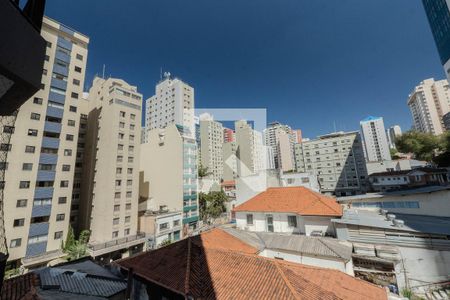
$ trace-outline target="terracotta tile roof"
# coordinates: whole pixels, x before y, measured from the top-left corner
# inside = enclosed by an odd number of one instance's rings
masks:
[[[278,212],[295,213],[300,215],[331,216],[342,216],[342,207],[336,202],[334,198],[328,197],[304,187],[280,187],[276,188],[269,188],[264,192],[260,193],[244,203],[234,208],[234,211],[271,212]]]
[[[37,300],[41,298],[37,296],[36,286],[38,285],[37,280],[37,276],[32,273],[26,273],[28,274],[21,275],[4,281],[0,297],[0,299],[15,300]]]
[[[223,234],[219,231],[202,240],[202,235],[189,238],[156,250],[115,262],[125,269],[133,268],[133,273],[141,278],[185,297],[189,295],[196,299],[290,299],[369,299],[377,300],[387,299],[387,293],[384,289],[367,282],[360,280],[338,271],[313,267],[266,258],[255,255],[225,249],[229,241],[227,240],[220,249],[214,248],[217,244],[207,240]]]
[[[228,250],[235,251],[245,253],[254,254],[260,251],[258,249],[251,246],[221,229],[216,228],[203,233],[198,238],[191,240],[198,245],[206,248]]]
[[[229,181],[224,181],[220,184],[223,186],[230,186],[230,185],[234,186],[236,184],[234,180],[227,180]]]

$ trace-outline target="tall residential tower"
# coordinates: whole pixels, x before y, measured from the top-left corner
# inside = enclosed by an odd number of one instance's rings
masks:
[[[387,160],[391,160],[390,152],[387,137],[385,128],[383,118],[370,116],[360,122],[362,136],[366,158],[366,161],[370,162]]]

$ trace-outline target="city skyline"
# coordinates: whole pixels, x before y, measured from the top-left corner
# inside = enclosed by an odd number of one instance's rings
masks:
[[[336,5],[304,1],[294,3],[290,1],[272,13],[268,2],[263,2],[256,8],[252,2],[238,4],[241,11],[228,20],[233,3],[223,4],[216,8],[205,2],[189,6],[179,3],[183,9],[173,11],[167,3],[139,3],[120,12],[121,22],[115,22],[119,7],[112,3],[106,11],[101,5],[80,1],[76,5],[51,2],[47,5],[46,14],[87,34],[94,41],[90,46],[91,57],[88,61],[87,83],[106,66],[105,76],[119,76],[138,86],[146,99],[153,94],[154,84],[159,80],[161,68],[189,83],[196,89],[197,108],[268,108],[268,122],[278,121],[303,130],[305,136],[310,138],[337,130],[354,130],[358,128],[359,120],[370,114],[383,116],[388,127],[398,123],[405,131],[411,127],[412,121],[406,103],[408,95],[419,82],[426,78],[443,79],[444,75],[421,1],[407,1],[367,3],[347,2]],[[113,31],[126,38],[120,44],[108,34]],[[324,106],[335,116],[329,120],[322,120]],[[149,11],[150,18],[135,18],[141,11]],[[77,18],[79,14],[84,13],[87,6],[91,18]],[[269,18],[264,22],[258,22],[263,17]],[[167,20],[158,16],[167,14]],[[193,16],[197,21],[187,22]],[[224,43],[235,46],[226,48]],[[372,22],[381,19],[384,23]],[[349,22],[338,22],[342,18]],[[314,26],[316,20],[321,26]],[[160,35],[163,28],[166,35]],[[129,63],[120,64],[124,59]]]

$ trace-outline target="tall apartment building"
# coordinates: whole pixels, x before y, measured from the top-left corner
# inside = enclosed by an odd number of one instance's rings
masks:
[[[96,77],[89,91],[87,111],[83,112],[87,115],[87,131],[83,154],[82,194],[79,212],[79,219],[80,229],[89,229],[91,233],[90,242],[91,255],[95,257],[105,255],[123,248],[127,251],[131,246],[144,245],[144,238],[134,239],[137,235],[140,145],[140,126],[142,103],[142,95],[138,93],[137,88],[120,79],[114,78],[105,79]],[[120,241],[133,239],[132,243],[122,245]],[[106,244],[115,244],[110,249]]]
[[[442,64],[448,80],[450,83],[450,0],[422,0],[428,19],[431,29],[437,48],[440,58]]]
[[[208,178],[213,180],[219,182],[223,179],[223,156],[222,147],[224,139],[224,130],[222,124],[219,122],[214,121],[212,116],[208,114],[204,114],[200,116],[200,138],[201,144],[200,148],[201,158],[201,162],[202,166],[208,168],[208,172],[211,172]]]
[[[294,148],[294,144],[297,143],[297,137],[293,130],[288,125],[284,125],[278,122],[272,122],[264,131],[264,137],[265,145],[273,148],[274,154],[275,168],[284,171],[282,172],[292,171],[295,167]]]
[[[194,103],[194,89],[190,86],[177,78],[171,78],[170,74],[166,74],[164,79],[157,84],[155,88],[155,95],[146,100],[146,107],[145,126],[146,130],[144,142],[148,142],[148,131],[159,128],[164,128],[172,124],[177,124],[189,128],[190,133],[194,138],[195,136]]]
[[[302,130],[298,129],[297,129],[293,130],[293,131],[295,138],[295,143],[301,143],[302,141]]]
[[[226,181],[234,180],[237,178],[238,174],[238,168],[237,149],[237,145],[235,141],[230,141],[232,142],[227,142],[223,143],[222,149],[223,165],[223,180]]]
[[[165,214],[168,212],[182,212],[183,236],[197,227],[198,217],[198,203],[197,146],[195,140],[191,136],[189,128],[173,124],[163,129],[160,128],[149,131],[149,142],[141,145],[141,158],[140,169],[141,175],[140,194],[141,202],[146,202],[145,206],[146,212],[151,211],[155,214]]]
[[[256,174],[260,171],[265,169],[266,160],[262,142],[262,134],[254,129],[245,120],[235,121],[235,128],[236,142],[237,148],[236,152],[238,160],[238,172],[239,176],[245,176],[253,174]]]
[[[338,196],[353,195],[363,193],[367,190],[367,172],[363,150],[363,146],[359,132],[355,131],[353,132],[338,132],[320,136],[316,139],[303,142],[295,145],[297,172],[307,172],[315,175],[318,177],[320,188],[323,193],[333,194]]]
[[[388,138],[389,147],[394,149],[395,148],[396,148],[395,142],[396,138],[400,137],[402,135],[402,131],[400,126],[399,125],[390,126],[386,133]]]
[[[450,111],[450,91],[449,82],[446,80],[442,80],[436,81],[432,78],[423,81],[417,86],[409,96],[407,103],[412,114],[414,129],[423,132],[431,133],[437,135],[442,134],[444,130],[443,120],[443,116]]]
[[[11,133],[10,143],[1,144],[0,151],[8,151],[8,161],[0,166],[5,169],[5,179],[0,185],[4,194],[4,217],[10,261],[14,265],[22,264],[26,268],[45,263],[61,255],[59,249],[68,232],[72,199],[80,114],[78,110],[79,101],[83,93],[89,38],[58,22],[49,18],[44,18],[41,34],[47,42],[46,56],[43,69],[41,90],[21,106],[18,112],[14,128],[1,128]]]
[[[385,128],[383,118],[381,117],[376,117],[370,116],[359,122],[360,124],[363,142],[366,157],[366,161],[371,162],[378,161],[391,160],[390,151]]]
[[[224,128],[224,143],[231,142],[235,141],[235,134],[234,130],[228,128]]]

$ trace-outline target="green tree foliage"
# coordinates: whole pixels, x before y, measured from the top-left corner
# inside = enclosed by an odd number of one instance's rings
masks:
[[[78,240],[76,240],[72,229],[70,226],[66,241],[63,247],[63,251],[67,256],[67,260],[74,260],[82,257],[87,256],[87,245],[89,240],[90,234],[90,230],[83,230],[80,234]]]
[[[198,177],[201,179],[205,177],[206,177],[212,173],[208,171],[208,167],[203,167],[203,165],[201,164],[199,164],[198,169]]]
[[[394,148],[391,148],[390,151],[391,158],[395,160],[395,159],[399,159],[401,157],[398,154],[398,150]]]
[[[74,232],[72,226],[69,225],[69,228],[68,233],[66,239],[66,241],[62,248],[65,250],[69,247],[70,247],[75,244],[75,237]]]
[[[160,247],[162,247],[172,244],[172,241],[169,239],[167,239],[162,242],[161,243],[159,246]]]
[[[201,193],[199,195],[199,205],[200,217],[203,221],[207,221],[209,219],[213,219],[218,217],[227,210],[225,204],[228,199],[224,191],[214,191],[207,193],[209,194]]]
[[[429,133],[424,133],[416,131],[409,131],[396,139],[395,143],[399,151],[405,153],[413,153],[416,159],[423,160],[436,163],[440,166],[448,166],[450,158],[450,133],[447,132],[439,136],[436,136]]]

